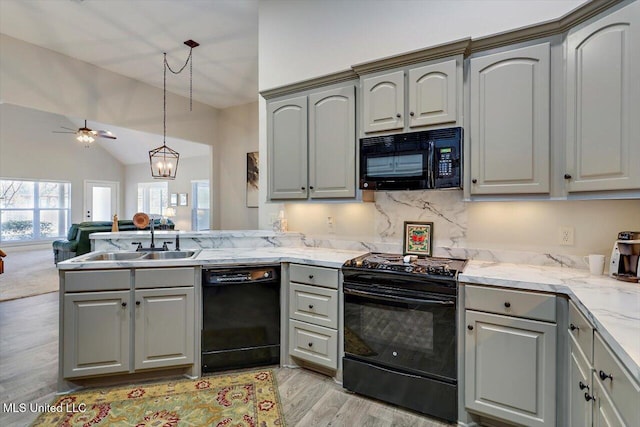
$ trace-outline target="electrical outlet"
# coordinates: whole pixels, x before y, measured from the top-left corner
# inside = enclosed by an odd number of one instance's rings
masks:
[[[560,245],[570,246],[574,245],[574,228],[569,226],[561,226],[559,232]]]
[[[331,233],[335,232],[335,227],[334,229],[335,224],[335,220],[334,217],[330,216],[328,216],[327,219],[327,224],[328,232]]]

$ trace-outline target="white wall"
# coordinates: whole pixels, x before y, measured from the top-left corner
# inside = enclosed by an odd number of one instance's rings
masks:
[[[83,221],[83,196],[84,180],[100,180],[121,182],[119,206],[123,207],[124,166],[96,143],[87,148],[76,140],[73,134],[52,133],[53,130],[60,130],[60,126],[75,127],[65,117],[31,109],[7,104],[0,104],[0,177],[67,181],[71,183],[71,201],[72,223]]]
[[[221,162],[219,166],[220,198],[220,229],[258,229],[258,208],[246,208],[246,156],[248,152],[258,151],[258,103],[256,102],[222,110],[219,117],[220,138],[219,151]]]
[[[193,198],[191,181],[196,180],[207,180],[210,176],[210,170],[211,160],[210,156],[201,156],[203,157],[180,158],[175,180],[167,181],[169,194],[174,193],[188,193],[188,206],[176,206],[176,217],[172,219],[175,224],[175,228],[179,230],[192,230],[191,214],[191,210],[193,206]],[[148,162],[143,164],[127,165],[125,169],[125,184],[126,192],[124,215],[119,219],[131,219],[138,210],[137,203],[137,183],[143,183],[154,182],[150,174]]]
[[[558,18],[582,4],[586,0],[428,0],[380,0],[312,1],[270,0],[259,2],[259,90],[264,90],[347,69],[356,64],[469,37],[475,38]]]

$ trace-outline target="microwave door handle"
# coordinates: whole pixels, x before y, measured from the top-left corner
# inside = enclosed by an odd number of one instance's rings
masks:
[[[435,153],[434,140],[428,141],[429,145],[429,151],[428,155],[429,157],[428,161],[429,165],[428,170],[428,177],[429,183],[428,188],[433,189],[435,188],[434,170],[436,166],[435,163]]]
[[[430,299],[419,299],[406,297],[396,296],[380,295],[380,294],[363,291],[344,288],[343,291],[346,294],[380,300],[392,302],[400,302],[415,303],[425,305],[429,304],[448,305],[455,305],[455,301],[428,300]]]

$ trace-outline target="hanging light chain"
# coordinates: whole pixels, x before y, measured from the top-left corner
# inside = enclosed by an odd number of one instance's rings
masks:
[[[185,68],[190,63],[190,111],[192,111],[192,86],[193,64],[192,55],[193,47],[190,47],[189,55],[183,65],[178,71],[174,71],[170,66],[166,58],[166,53],[164,53],[165,77],[165,92],[166,90],[166,71],[167,67],[173,74],[180,74]]]

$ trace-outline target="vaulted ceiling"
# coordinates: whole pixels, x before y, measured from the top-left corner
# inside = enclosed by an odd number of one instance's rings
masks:
[[[43,47],[160,88],[163,88],[163,52],[167,53],[168,62],[173,69],[179,69],[185,62],[190,49],[182,43],[190,38],[201,44],[193,50],[193,96],[195,100],[219,108],[245,104],[258,100],[258,0],[0,0],[0,33]],[[189,97],[189,74],[184,72],[179,75],[167,74],[167,91]]]

